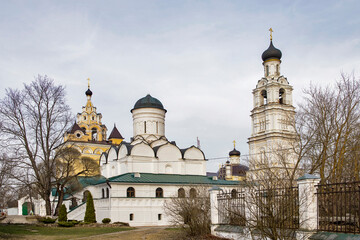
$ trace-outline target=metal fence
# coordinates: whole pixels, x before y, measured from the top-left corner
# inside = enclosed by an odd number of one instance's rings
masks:
[[[348,183],[339,183],[331,184],[317,185],[318,213],[318,230],[323,231],[339,232],[352,233],[360,233],[360,182],[350,182]]]
[[[234,225],[245,226],[246,221],[245,214],[245,194],[243,189],[239,189],[239,190],[234,189],[230,192],[225,192],[217,195],[218,204],[219,222],[221,224],[227,224]]]
[[[258,226],[261,227],[277,228],[286,229],[299,229],[299,200],[298,187],[290,187],[288,188],[267,189],[257,190],[256,195],[256,204],[257,212],[256,221]]]

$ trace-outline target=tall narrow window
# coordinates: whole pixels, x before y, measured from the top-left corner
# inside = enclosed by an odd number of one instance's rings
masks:
[[[129,187],[127,190],[127,197],[135,197],[135,189],[133,187]]]
[[[156,191],[156,197],[158,198],[162,198],[163,196],[163,189],[161,188],[157,188]]]
[[[282,87],[279,91],[279,102],[280,104],[284,104],[285,103],[284,99],[285,95],[285,91]]]
[[[144,132],[145,134],[147,129],[146,128],[146,121],[144,121]]]
[[[106,188],[106,198],[109,198],[109,188]]]
[[[158,127],[158,122],[156,122],[156,133],[159,133],[159,127],[158,129],[159,125]]]
[[[158,214],[158,220],[160,221],[162,218],[162,214]]]
[[[260,100],[261,98],[260,105],[268,104],[267,103],[267,94],[266,90],[262,90],[261,93]]]
[[[196,194],[196,190],[193,188],[191,188],[190,191],[190,198],[196,198],[197,192]]]
[[[279,69],[279,64],[276,65],[276,70],[277,74],[280,74]]]
[[[132,221],[133,221],[134,217],[134,214],[132,212],[129,216],[129,220]]]
[[[103,188],[102,191],[102,198],[105,198],[105,192]]]
[[[269,67],[270,66],[266,65],[266,76],[269,76]]]

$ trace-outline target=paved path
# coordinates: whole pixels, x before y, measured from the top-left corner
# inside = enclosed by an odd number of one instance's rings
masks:
[[[5,219],[1,220],[0,223],[9,223],[26,224],[33,224],[39,222],[36,219],[36,218],[31,219],[27,218],[29,219],[25,218],[28,216],[16,215],[8,215]]]

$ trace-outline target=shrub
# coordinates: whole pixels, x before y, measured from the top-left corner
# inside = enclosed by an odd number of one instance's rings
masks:
[[[112,224],[117,224],[123,226],[130,226],[129,223],[121,222],[115,222]]]
[[[111,219],[109,218],[104,218],[102,221],[102,223],[107,224],[111,222]]]
[[[59,211],[58,222],[67,222],[67,210],[65,205],[63,204],[62,204]]]
[[[40,218],[37,220],[43,223],[48,224],[55,223],[56,219],[54,219],[50,217],[44,217]]]
[[[80,221],[76,220],[68,220],[68,222],[72,222],[75,226],[76,225],[80,223]]]
[[[58,224],[58,226],[63,227],[73,227],[75,224],[73,222],[59,221]]]
[[[96,223],[96,218],[94,204],[92,194],[89,192],[86,203],[86,209],[84,218],[84,222],[87,223]]]

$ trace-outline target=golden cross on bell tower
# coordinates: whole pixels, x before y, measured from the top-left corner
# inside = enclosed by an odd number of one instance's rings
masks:
[[[236,141],[235,140],[233,142],[234,148],[235,150],[235,148]]]
[[[270,32],[270,40],[272,40],[272,35],[273,31],[271,27],[269,30]]]
[[[90,89],[90,78],[87,78],[88,84],[88,89]]]

